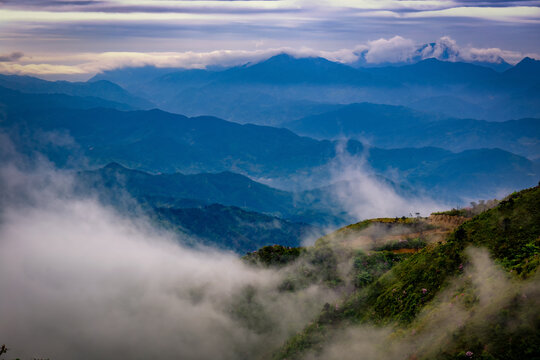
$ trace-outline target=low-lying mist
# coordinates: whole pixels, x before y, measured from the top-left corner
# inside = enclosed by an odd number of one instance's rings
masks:
[[[266,357],[289,336],[298,330],[321,309],[322,305],[333,297],[329,290],[313,286],[294,292],[282,292],[277,289],[282,277],[281,272],[246,266],[236,255],[207,248],[188,248],[174,235],[155,229],[143,218],[128,218],[93,198],[78,196],[71,191],[72,183],[70,176],[44,165],[29,172],[13,165],[4,165],[0,171],[1,194],[0,253],[0,342],[7,344],[9,357],[65,359],[139,359],[162,358],[199,359],[253,359]]]
[[[418,193],[407,193],[407,191],[399,191],[400,182],[391,184],[391,180],[376,175],[367,162],[369,148],[362,154],[354,156],[348,153],[342,146],[338,146],[337,155],[333,160],[330,167],[331,181],[334,185],[331,189],[331,195],[350,216],[359,220],[380,217],[412,216],[416,214],[427,216],[434,211],[449,207],[448,206],[429,197]]]
[[[464,275],[456,278],[427,305],[411,324],[391,324],[381,325],[365,324],[340,328],[331,335],[318,352],[311,351],[302,358],[307,360],[324,359],[338,359],[343,360],[354,359],[379,360],[456,358],[456,353],[459,359],[492,358],[476,352],[478,348],[489,353],[500,355],[498,350],[507,350],[512,346],[521,346],[516,334],[530,334],[537,330],[538,318],[540,314],[540,274],[526,281],[517,281],[492,260],[487,249],[470,247],[466,251],[469,263],[464,269]]]

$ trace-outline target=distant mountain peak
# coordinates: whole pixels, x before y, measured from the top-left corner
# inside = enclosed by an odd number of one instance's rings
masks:
[[[525,57],[517,64],[512,68],[506,71],[504,74],[515,81],[519,80],[523,82],[529,86],[533,86],[537,84],[540,78],[540,60],[536,60],[529,57]]]
[[[540,60],[536,60],[530,57],[527,56],[525,57],[519,62],[522,63],[537,62]]]
[[[280,53],[275,55],[267,59],[268,60],[295,60],[296,58],[290,54],[286,53],[287,52],[282,52]]]
[[[369,61],[369,49],[365,49],[356,53],[358,59],[350,65],[357,68],[365,67],[401,66],[414,64],[431,59],[449,63],[456,62],[462,62],[491,68],[499,72],[507,70],[512,67],[502,57],[495,55],[478,56],[470,53],[457,45],[451,38],[443,37],[435,42],[427,43],[419,46],[415,49],[397,59],[377,62]]]
[[[514,67],[525,66],[532,66],[530,65],[536,66],[540,65],[540,60],[537,60],[529,57],[525,57]]]
[[[308,56],[300,57],[296,57],[290,54],[284,52],[273,56],[254,65],[272,65],[270,66],[293,64],[310,62],[319,63],[317,62],[334,63],[322,57],[306,57]]]

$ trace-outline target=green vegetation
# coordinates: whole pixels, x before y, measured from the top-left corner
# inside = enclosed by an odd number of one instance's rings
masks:
[[[430,229],[433,227],[417,218],[396,217],[394,218],[378,218],[365,220],[358,223],[352,224],[339,229],[334,232],[320,238],[317,242],[324,241],[339,241],[349,237],[358,235],[361,231],[365,230],[374,225],[381,226],[381,232],[384,233],[384,229],[389,230],[397,225],[401,225],[410,230],[416,232]]]
[[[540,262],[540,188],[538,187],[511,194],[495,208],[481,214],[465,224],[452,235],[458,241],[487,247],[500,264],[508,270],[517,274],[523,278],[530,277],[536,270]]]
[[[374,281],[389,270],[396,264],[409,256],[408,254],[395,254],[389,251],[383,251],[370,254],[369,255],[362,251],[358,251],[354,258],[352,272],[355,288],[362,288]]]
[[[494,208],[486,211],[460,226],[447,237],[446,241],[429,245],[413,255],[403,254],[396,255],[389,252],[376,252],[371,255],[357,253],[354,259],[352,274],[355,289],[334,305],[326,306],[316,320],[305,327],[303,331],[289,339],[275,355],[275,359],[294,359],[308,351],[321,352],[337,331],[351,325],[392,326],[398,339],[409,329],[422,325],[422,320],[417,317],[421,312],[434,306],[434,299],[448,289],[450,284],[460,281],[464,284],[457,297],[464,308],[474,310],[479,301],[475,294],[475,286],[468,281],[465,271],[473,259],[464,250],[471,245],[487,248],[495,261],[519,284],[530,284],[535,273],[540,262],[540,187],[535,187],[511,195]],[[509,301],[487,318],[475,322],[472,315],[470,324],[465,323],[454,330],[449,340],[427,358],[448,359],[470,358],[467,351],[482,359],[515,359],[536,358],[540,357],[540,312],[538,290],[533,285],[533,295],[527,297],[525,293],[496,294],[510,297]],[[349,226],[337,232],[342,234],[367,227],[372,220]],[[318,243],[327,240],[323,237]]]
[[[296,260],[301,254],[305,252],[305,248],[299,247],[287,247],[279,245],[274,245],[272,246],[266,246],[256,251],[246,254],[243,258],[243,260],[249,263],[254,264],[262,264],[266,266],[282,266],[290,263]]]
[[[305,249],[299,258],[288,271],[285,279],[280,287],[281,290],[288,291],[295,291],[309,286],[315,284],[319,284],[331,288],[336,288],[342,286],[346,283],[345,274],[342,274],[339,268],[340,264],[348,261],[353,256],[352,251],[335,245],[327,241],[319,241],[313,246]]]
[[[468,213],[467,209],[459,209],[453,208],[453,209],[445,211],[435,212],[431,214],[434,215],[440,215],[457,216],[468,217]]]
[[[473,201],[470,207],[459,209],[454,208],[450,210],[446,211],[436,212],[432,215],[439,215],[460,216],[470,218],[490,209],[498,205],[500,201],[496,199],[486,201],[482,200],[481,199],[478,203]]]
[[[374,250],[379,251],[392,251],[404,249],[415,249],[415,250],[423,248],[427,245],[425,241],[420,238],[415,238],[411,239],[407,238],[401,240],[388,243],[375,247]]]

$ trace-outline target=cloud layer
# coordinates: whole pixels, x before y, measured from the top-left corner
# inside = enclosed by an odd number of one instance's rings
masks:
[[[375,66],[379,64],[398,63],[408,63],[428,58],[435,58],[451,61],[498,63],[503,60],[514,65],[525,56],[540,58],[539,54],[510,51],[497,48],[477,48],[470,46],[461,46],[453,39],[447,36],[441,38],[430,44],[419,44],[413,40],[399,36],[388,38],[381,38],[351,47],[330,51],[320,50],[304,47],[297,48],[283,47],[247,50],[216,50],[205,52],[188,51],[184,52],[114,52],[62,54],[25,54],[18,52],[0,55],[0,73],[46,76],[75,75],[88,77],[100,72],[117,68],[147,66],[179,68],[203,68],[214,65],[225,66],[233,66],[260,61],[277,54],[285,52],[298,57],[323,57],[333,61],[349,64],[360,62],[364,66]]]
[[[81,198],[70,193],[70,177],[42,165],[38,171],[24,172],[12,165],[4,165],[0,171],[0,275],[0,317],[2,321],[0,337],[10,350],[8,356],[25,358],[84,359],[146,359],[153,358],[220,359],[256,358],[271,351],[318,312],[330,294],[315,286],[294,293],[277,291],[281,276],[279,272],[249,268],[233,255],[208,249],[202,250],[183,247],[171,235],[155,230],[143,219],[128,219],[90,198]]]
[[[320,55],[326,51],[337,56],[341,49],[352,49],[359,45],[381,49],[386,46],[393,50],[391,58],[384,57],[384,52],[371,51],[367,62],[390,61],[407,58],[412,44],[401,41],[397,52],[396,34],[417,44],[427,43],[438,37],[449,36],[471,49],[511,49],[503,52],[512,61],[517,54],[538,53],[538,32],[540,28],[540,1],[526,1],[360,0],[320,0],[230,1],[102,0],[98,1],[78,0],[19,1],[2,0],[0,10],[0,17],[3,21],[0,30],[0,47],[9,52],[20,51],[26,54],[19,64],[4,65],[0,71],[43,74],[85,74],[92,71],[109,68],[113,64],[95,65],[110,60],[112,53],[120,59],[130,58],[122,63],[172,63],[183,66],[192,66],[211,63],[212,53],[216,51],[226,57],[241,57],[244,61],[259,58],[258,53],[264,48],[267,54],[281,48],[308,49]],[[64,61],[53,61],[54,56],[65,57]],[[241,55],[242,51],[255,54]]]

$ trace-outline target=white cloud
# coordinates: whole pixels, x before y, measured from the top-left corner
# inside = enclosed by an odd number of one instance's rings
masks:
[[[311,287],[294,293],[277,291],[283,275],[278,271],[256,269],[245,265],[236,256],[208,249],[204,251],[185,247],[175,242],[172,235],[152,228],[145,219],[127,218],[89,198],[81,198],[70,192],[70,177],[43,166],[36,172],[22,172],[14,165],[0,168],[0,317],[2,321],[0,337],[10,350],[8,356],[26,358],[77,359],[146,359],[169,358],[194,359],[223,359],[254,358],[272,351],[319,312],[324,303],[331,300],[331,292],[318,287]]]
[[[299,48],[285,47],[261,49],[247,50],[219,50],[204,52],[187,51],[183,52],[117,52],[58,54],[29,54],[9,62],[0,62],[0,72],[10,74],[37,75],[80,75],[89,77],[96,73],[116,68],[152,65],[157,67],[202,68],[213,65],[230,66],[240,65],[249,62],[257,62],[283,52],[299,57],[323,57],[329,60],[345,63],[354,63],[360,56],[364,56],[366,63],[374,65],[381,63],[403,63],[432,57],[449,61],[461,61],[498,62],[500,57],[513,65],[526,56],[540,59],[540,54],[511,51],[498,48],[479,48],[458,45],[456,41],[447,36],[439,38],[433,46],[428,45],[418,54],[418,50],[422,45],[412,40],[398,35],[388,39],[382,38],[374,40],[349,48],[327,51],[305,47]]]
[[[439,10],[435,10],[416,12],[410,12],[400,15],[405,18],[440,18],[444,17],[453,18],[476,18],[497,21],[518,23],[522,22],[535,23],[540,23],[540,8],[532,6],[498,7],[469,7],[457,7]]]
[[[412,56],[416,48],[415,42],[413,40],[404,38],[399,36],[388,39],[380,39],[368,42],[367,47],[368,47],[368,51],[365,57],[368,63],[395,62],[407,62]]]
[[[331,168],[333,188],[332,194],[336,200],[350,216],[359,220],[381,217],[397,217],[413,215],[418,212],[423,216],[427,216],[437,210],[448,208],[448,205],[439,203],[427,197],[417,196],[411,196],[406,197],[397,193],[390,183],[386,183],[371,170],[364,156],[352,156],[345,151],[343,147],[339,147]]]

